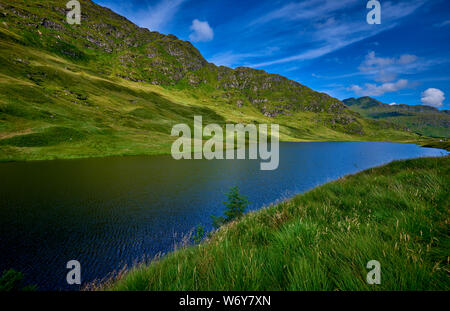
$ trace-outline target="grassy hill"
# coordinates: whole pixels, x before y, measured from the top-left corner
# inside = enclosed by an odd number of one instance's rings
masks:
[[[245,215],[242,219],[223,227],[201,244],[180,249],[150,263],[136,266],[127,272],[95,289],[112,290],[450,290],[448,253],[450,244],[448,225],[450,213],[448,195],[450,184],[450,157],[439,158],[426,158],[396,162],[349,176],[327,184],[275,206]],[[366,265],[372,259],[381,263],[381,285],[368,285],[366,281]]]
[[[446,110],[440,111],[433,107],[421,105],[412,106],[410,105],[390,105],[382,103],[370,97],[362,97],[357,99],[351,98],[342,101],[351,109],[365,117],[379,120],[383,120],[408,128],[412,131],[421,135],[431,137],[438,137],[446,138],[450,137],[450,111]]]
[[[0,4],[0,161],[168,153],[174,138],[169,136],[172,126],[179,123],[193,123],[193,115],[202,115],[205,123],[280,123],[281,139],[286,141],[333,140],[364,140],[413,141],[417,139],[416,135],[388,122],[366,119],[346,107],[342,102],[325,94],[316,92],[301,84],[280,76],[249,68],[232,69],[208,63],[191,43],[179,40],[174,35],[165,35],[140,28],[121,16],[88,0],[81,0],[82,12],[81,26],[66,24],[66,1],[48,0],[3,0]]]

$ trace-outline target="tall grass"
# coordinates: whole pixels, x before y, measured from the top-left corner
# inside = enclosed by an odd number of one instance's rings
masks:
[[[275,206],[245,215],[242,219],[224,226],[202,244],[183,248],[145,265],[137,266],[102,288],[106,290],[434,290],[450,290],[449,271],[449,196],[450,182],[449,177],[450,157],[399,161],[335,181]],[[381,285],[370,285],[366,283],[367,264],[371,259],[381,262]]]

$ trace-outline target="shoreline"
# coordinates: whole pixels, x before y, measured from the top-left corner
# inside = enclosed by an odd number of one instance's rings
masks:
[[[147,156],[158,156],[171,155],[170,151],[162,151],[150,152],[143,151],[145,152],[126,152],[108,153],[96,155],[72,155],[50,156],[40,156],[25,158],[14,158],[8,159],[0,158],[0,164],[4,163],[25,162],[68,160],[93,159],[109,158],[114,157],[124,157]],[[280,141],[280,143],[300,143],[323,142],[372,142],[395,143],[415,144],[427,148],[435,148],[450,151],[450,141],[438,141],[435,139],[428,139],[424,141],[410,141],[406,140],[393,141],[371,140],[312,140]]]
[[[448,287],[444,281],[445,275],[435,269],[434,257],[429,258],[428,251],[423,253],[423,246],[430,247],[425,234],[417,228],[427,227],[420,216],[416,219],[417,203],[424,217],[436,208],[440,212],[431,219],[431,225],[438,227],[439,235],[446,230],[445,222],[439,221],[435,217],[446,218],[445,199],[447,194],[449,155],[435,158],[430,157],[395,161],[340,178],[316,187],[304,193],[295,195],[286,200],[246,214],[240,219],[219,228],[199,244],[191,244],[167,253],[163,257],[133,266],[118,274],[85,285],[82,290],[134,290],[306,290],[371,290],[359,275],[362,269],[351,271],[344,269],[339,273],[356,277],[357,282],[352,281],[342,288],[339,281],[329,288],[325,280],[317,281],[324,277],[319,270],[334,271],[325,265],[331,265],[338,270],[340,266],[333,256],[342,256],[334,248],[341,248],[341,252],[358,253],[358,261],[364,260],[366,251],[379,254],[369,256],[383,258],[383,264],[388,261],[391,269],[400,269],[401,285],[394,280],[377,289],[390,290],[408,289],[415,290],[427,286],[443,289]],[[303,249],[300,254],[308,254],[305,259],[312,265],[310,273],[313,282],[305,288],[304,279],[306,271],[290,271],[301,274],[285,285],[286,280],[276,278],[275,283],[267,282],[264,272],[279,271],[276,267],[288,265],[296,256],[286,255],[273,257],[270,252],[272,247],[276,247],[276,255],[281,251],[296,252],[296,248],[286,240],[303,245],[303,239],[309,240],[313,232],[328,232],[322,240]],[[259,265],[267,265],[264,271],[251,269],[252,275],[245,277],[232,271],[240,270],[229,267],[236,266],[246,269],[253,266],[253,261],[257,261]],[[415,197],[407,196],[416,183],[427,183],[426,189],[420,188]],[[414,251],[414,261],[419,260],[419,266],[409,264],[410,256],[403,256],[403,244],[407,251]],[[434,252],[445,253],[445,241],[433,246]],[[313,248],[316,243],[322,244],[328,248],[328,255],[323,255],[327,250]],[[370,217],[374,213],[387,213],[380,219]],[[434,192],[439,193],[439,199],[427,199]],[[245,282],[246,287],[235,287],[234,282]],[[434,187],[428,186],[426,178],[432,178]],[[382,204],[381,198],[389,198],[389,204]],[[428,278],[422,283],[417,281],[418,276]],[[397,238],[393,238],[400,233],[400,247]],[[274,245],[273,235],[280,246]],[[305,226],[315,229],[309,233]],[[347,260],[352,260],[352,256],[343,256]],[[342,219],[349,223],[341,226]],[[299,231],[290,229],[299,226]],[[392,207],[406,205],[399,209]],[[230,270],[228,276],[223,270]],[[358,209],[350,208],[354,204]],[[391,189],[393,184],[397,190]],[[367,243],[362,246],[357,243]],[[339,194],[342,198],[332,194]],[[210,268],[202,269],[206,265]]]

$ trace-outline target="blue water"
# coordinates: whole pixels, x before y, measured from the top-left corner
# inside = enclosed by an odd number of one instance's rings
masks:
[[[37,284],[40,290],[69,289],[80,289],[66,284],[66,262],[75,259],[81,263],[83,283],[104,277],[109,273],[144,257],[151,258],[158,253],[172,250],[174,244],[180,242],[182,236],[200,224],[211,230],[211,215],[222,215],[224,194],[231,186],[238,185],[251,202],[251,209],[257,209],[261,207],[305,191],[345,175],[400,159],[447,155],[447,151],[425,148],[411,144],[365,142],[325,142],[321,143],[280,143],[280,167],[274,171],[259,171],[260,160],[189,160],[175,161],[169,156],[116,157],[112,158],[33,162],[0,163],[0,270],[12,268],[23,272],[30,283]]]

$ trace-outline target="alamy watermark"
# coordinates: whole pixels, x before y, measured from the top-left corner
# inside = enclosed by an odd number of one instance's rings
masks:
[[[367,9],[371,9],[367,15],[367,17],[366,19],[368,24],[381,24],[381,5],[379,1],[375,0],[369,0],[367,4]]]
[[[66,17],[67,23],[71,25],[77,24],[77,25],[81,24],[81,6],[79,1],[75,0],[72,0],[68,2],[67,1],[66,8],[70,10],[67,14]]]
[[[379,261],[376,260],[372,260],[367,263],[367,269],[371,269],[368,273],[366,279],[367,283],[371,285],[380,285],[381,283],[381,265]]]
[[[260,159],[267,162],[260,163],[260,170],[277,170],[279,163],[279,124],[270,124],[270,135],[268,134],[268,124],[259,124],[258,128],[255,124],[242,125],[244,124],[225,124],[225,134],[222,127],[217,124],[209,124],[203,128],[202,116],[194,116],[194,122],[193,135],[190,127],[186,124],[177,124],[172,128],[171,135],[179,137],[172,145],[171,152],[173,158],[177,160],[184,159],[225,159],[229,160],[238,159],[246,159],[248,154],[248,159]],[[210,137],[203,145],[203,137]],[[268,148],[270,140],[270,149]]]
[[[66,268],[71,270],[67,273],[66,278],[67,284],[72,285],[80,285],[81,283],[81,265],[79,261],[75,260],[69,260],[71,261],[67,262]]]

